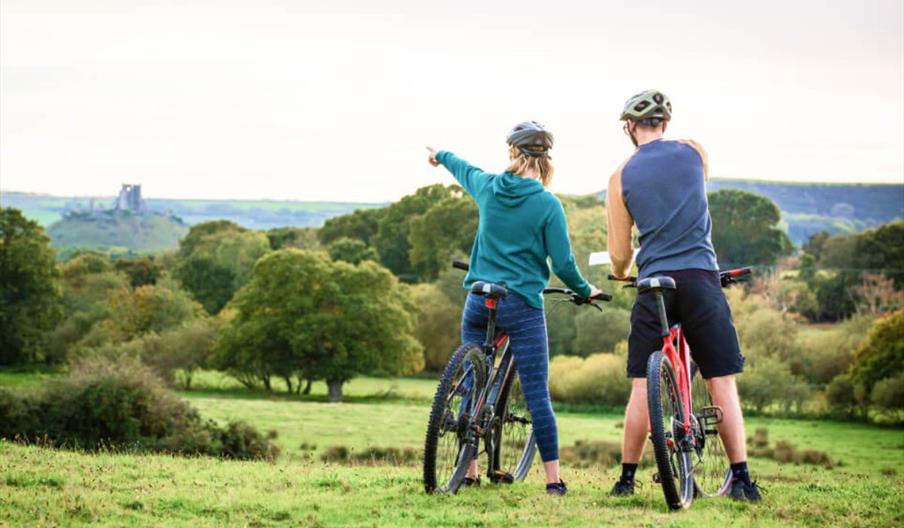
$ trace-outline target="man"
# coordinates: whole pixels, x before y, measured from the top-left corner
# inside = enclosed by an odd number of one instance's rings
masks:
[[[753,501],[761,500],[757,484],[751,480],[747,467],[744,425],[735,380],[744,363],[728,305],[720,283],[716,258],[711,239],[711,223],[705,188],[708,170],[706,155],[701,146],[692,141],[673,141],[662,139],[673,111],[669,99],[658,90],[649,90],[629,98],[621,115],[625,131],[637,149],[610,177],[607,196],[608,228],[608,247],[614,276],[626,277],[633,259],[632,226],[637,225],[641,249],[636,258],[639,279],[659,274],[674,277],[679,290],[664,292],[670,324],[681,323],[694,360],[699,366],[715,405],[722,407],[723,419],[719,431],[731,464],[732,478],[729,493],[732,498]],[[632,311],[627,372],[632,381],[632,389],[626,413],[622,451],[623,473],[610,494],[618,496],[633,495],[636,469],[643,451],[649,425],[646,378],[646,366],[649,356],[661,347],[659,320],[654,296],[638,296]]]

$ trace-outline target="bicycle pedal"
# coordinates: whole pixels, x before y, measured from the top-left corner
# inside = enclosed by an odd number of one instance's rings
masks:
[[[714,426],[722,423],[724,415],[720,406],[709,406],[707,407],[702,407],[696,414],[697,418],[704,423],[705,426]],[[708,430],[706,434],[710,434]]]

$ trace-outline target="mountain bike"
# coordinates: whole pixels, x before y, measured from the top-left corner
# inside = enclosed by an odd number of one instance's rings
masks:
[[[470,293],[484,296],[484,303],[489,311],[486,340],[483,344],[464,343],[455,351],[445,368],[435,394],[427,427],[423,468],[425,490],[429,493],[455,493],[462,485],[470,463],[479,456],[481,443],[488,459],[487,476],[493,483],[510,483],[523,480],[527,476],[537,449],[531,423],[531,418],[524,399],[508,337],[504,331],[496,328],[497,303],[510,294],[504,285],[478,281],[471,286]],[[565,288],[545,288],[544,295],[558,296],[557,301],[590,306],[602,310],[594,301],[609,301],[612,297],[604,293],[589,299]],[[468,271],[467,263],[454,262],[453,267]]]
[[[653,444],[658,473],[653,477],[662,487],[666,502],[671,509],[688,508],[695,497],[717,496],[726,494],[731,480],[730,465],[718,432],[718,426],[722,421],[722,409],[713,404],[698,368],[690,359],[690,350],[679,324],[669,326],[662,291],[678,289],[674,279],[667,276],[656,276],[638,280],[634,277],[618,278],[610,274],[608,279],[629,282],[628,287],[636,287],[639,295],[652,294],[656,297],[663,341],[662,349],[652,354],[647,363],[647,390],[650,424],[650,438]],[[723,288],[742,280],[753,271],[747,267],[719,272]]]

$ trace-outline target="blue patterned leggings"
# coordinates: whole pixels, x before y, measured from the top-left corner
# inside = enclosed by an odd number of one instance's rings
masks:
[[[499,301],[497,311],[497,328],[507,333],[527,405],[531,413],[533,429],[542,461],[547,462],[559,459],[557,427],[551,404],[548,384],[549,360],[545,311],[531,306],[519,295],[511,293],[506,299]],[[484,297],[470,293],[464,308],[461,333],[463,343],[483,344],[486,337],[486,327],[489,311],[484,305]]]

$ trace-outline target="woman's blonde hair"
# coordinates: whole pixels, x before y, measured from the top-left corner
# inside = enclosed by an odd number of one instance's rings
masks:
[[[510,146],[509,151],[509,155],[511,162],[506,171],[521,177],[531,177],[526,175],[530,174],[541,182],[544,187],[548,187],[553,177],[554,171],[554,167],[551,160],[548,156],[529,156],[524,154],[516,146]]]

